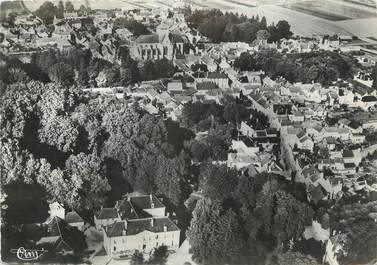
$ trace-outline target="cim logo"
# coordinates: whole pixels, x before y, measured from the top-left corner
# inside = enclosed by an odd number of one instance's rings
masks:
[[[37,260],[39,258],[45,253],[49,251],[43,249],[43,248],[39,250],[32,250],[26,249],[23,247],[21,247],[17,249],[11,249],[10,253],[16,253],[18,259],[25,261]]]

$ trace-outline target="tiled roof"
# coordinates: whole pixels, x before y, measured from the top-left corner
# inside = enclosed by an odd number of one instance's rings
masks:
[[[167,231],[179,231],[179,229],[174,222],[173,222],[167,217],[162,217],[160,218],[148,218],[132,220],[128,220],[126,226],[124,222],[117,222],[107,227],[106,231],[107,237],[116,237],[124,235],[135,235],[140,233],[144,231],[148,231],[156,233],[164,232],[165,227]]]
[[[137,43],[143,44],[146,43],[159,43],[159,36],[156,34],[149,34],[147,35],[141,35],[134,41]]]
[[[197,83],[197,90],[210,90],[217,89],[216,84],[212,82],[206,81],[205,82]]]
[[[349,158],[354,157],[353,151],[351,150],[344,150],[343,153],[343,157],[345,158]]]
[[[266,131],[268,135],[277,134],[277,132],[278,132],[276,128],[267,128]]]
[[[134,219],[138,218],[138,216],[135,210],[132,206],[130,202],[127,198],[117,201],[115,207],[118,209],[121,219]]]
[[[305,136],[304,137],[300,139],[301,144],[302,143],[310,139],[309,137]]]
[[[326,137],[325,139],[327,144],[335,144],[336,143],[336,139],[333,137]]]
[[[62,248],[60,242],[63,242],[65,250],[72,250],[77,247],[77,237],[76,233],[79,233],[79,231],[74,229],[69,229],[70,227],[68,223],[64,220],[58,217],[53,217],[47,225],[47,229],[40,239],[36,244],[41,244],[47,242],[55,243],[55,248]]]
[[[83,220],[80,216],[76,211],[71,211],[73,212],[68,212],[65,217],[66,222],[68,223],[72,223],[83,222]]]
[[[169,34],[169,38],[172,43],[184,43],[185,41],[185,37],[179,34],[174,33],[170,33],[172,34]]]
[[[142,210],[147,209],[151,209],[152,207],[152,201],[154,205],[154,208],[160,208],[165,207],[158,198],[154,195],[142,195],[140,196],[134,196],[130,198],[130,200],[132,204],[136,211],[139,209]]]
[[[253,147],[254,145],[254,143],[249,137],[245,136],[240,136],[239,139],[248,147]]]
[[[306,133],[302,130],[297,134],[298,139],[300,139],[305,136]]]
[[[374,96],[364,96],[363,98],[362,96],[362,101],[365,102],[376,102],[377,100],[377,98]]]
[[[302,170],[302,174],[306,177],[313,175],[316,175],[320,172],[313,166],[306,168]]]
[[[362,124],[358,121],[352,120],[354,121],[351,121],[348,125],[350,128],[355,129],[359,128]]]
[[[127,226],[127,235],[133,235],[137,234],[146,230],[156,233],[163,232],[164,230],[164,225],[167,229],[167,231],[176,231],[180,229],[167,217],[163,217],[161,218],[152,218],[133,220],[128,221]],[[153,222],[153,227],[152,225]]]
[[[125,225],[124,221],[120,222],[117,222],[112,224],[108,226],[107,226],[106,230],[105,230],[108,237],[116,237],[121,236],[123,235],[123,231],[125,231]]]
[[[115,208],[102,208],[100,212],[97,217],[97,219],[104,219],[117,218],[118,216],[117,209]]]
[[[209,72],[208,74],[208,78],[213,79],[227,79],[227,75],[225,73],[215,72]]]
[[[266,131],[264,130],[257,130],[256,133],[257,137],[266,137],[267,135]]]
[[[357,166],[353,163],[344,163],[344,167],[348,169],[350,168],[354,168]]]

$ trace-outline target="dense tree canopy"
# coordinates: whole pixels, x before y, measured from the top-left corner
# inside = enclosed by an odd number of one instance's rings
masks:
[[[172,204],[177,205],[182,202],[190,189],[187,185],[188,167],[190,160],[181,155],[184,139],[176,139],[171,145],[165,122],[160,118],[149,115],[137,105],[128,105],[125,101],[97,96],[86,97],[76,85],[89,82],[91,78],[97,78],[99,73],[109,68],[119,72],[119,67],[111,67],[112,64],[100,59],[93,59],[90,52],[86,50],[71,49],[65,54],[52,50],[34,54],[31,62],[50,75],[46,84],[26,78],[31,74],[23,70],[24,64],[6,59],[5,67],[8,73],[3,80],[9,85],[2,95],[0,142],[2,154],[2,185],[10,185],[16,182],[25,183],[29,185],[39,184],[46,192],[45,200],[57,200],[73,209],[94,211],[105,204],[120,198],[122,194],[134,190],[157,193],[169,199]],[[175,70],[170,61],[161,60],[153,63],[153,71],[146,73],[155,79],[160,75],[172,75]],[[116,81],[110,80],[107,85],[119,84],[119,75]],[[78,73],[78,80],[73,83],[74,70]]]
[[[375,258],[377,245],[376,239],[377,235],[377,225],[374,219],[377,213],[377,201],[374,200],[366,203],[357,202],[359,203],[347,203],[341,200],[330,212],[330,226],[332,230],[343,233],[347,235],[344,250],[341,254],[340,260],[344,263],[362,263],[367,262],[374,258]]]
[[[289,54],[285,55],[271,51],[265,51],[253,55],[246,53],[241,54],[239,58],[235,60],[235,66],[241,70],[262,70],[270,77],[274,79],[279,77],[283,77],[290,82],[301,82],[305,83],[318,82],[324,85],[329,85],[338,78],[347,79],[353,76],[352,58],[345,55],[342,55],[336,52],[322,51],[300,54]]]
[[[133,19],[123,17],[121,18],[117,18],[114,22],[114,27],[117,28],[127,28],[133,35],[137,37],[141,35],[150,34],[151,34],[151,31],[143,24]]]
[[[75,9],[71,1],[66,1],[65,4],[65,11],[69,13],[74,12]]]
[[[229,169],[224,165],[220,165],[204,164],[200,173],[199,180],[199,187],[202,191],[205,197],[209,198],[213,200],[218,200],[222,201],[227,199],[231,197],[235,187],[238,182],[237,171]]]
[[[193,213],[193,217],[187,236],[191,246],[191,250],[193,253],[193,259],[203,264],[225,264],[230,263],[234,264],[239,262],[243,257],[242,249],[243,249],[241,237],[243,238],[242,229],[235,213],[231,209],[225,210],[218,201],[213,201],[209,199],[201,199],[197,204]]]
[[[42,19],[45,23],[50,24],[52,23],[55,15],[59,15],[58,9],[52,2],[48,1],[45,1],[35,12],[36,16],[37,16]]]
[[[224,13],[217,9],[210,10],[196,10],[187,17],[186,20],[189,25],[199,30],[201,34],[216,42],[222,41],[227,42],[241,41],[250,43],[258,38],[257,33],[264,29],[269,33],[268,36],[269,41],[277,41],[283,38],[289,38],[293,35],[290,30],[290,26],[287,21],[279,21],[276,26],[274,25],[267,26],[266,17],[259,18],[259,16],[248,18],[244,15],[240,15],[228,12]]]
[[[273,174],[259,174],[254,177],[243,175],[238,176],[231,172],[226,173],[217,166],[208,166],[201,169],[201,185],[205,199],[198,202],[193,214],[193,218],[187,235],[192,248],[193,256],[196,260],[204,264],[242,263],[242,258],[253,264],[263,264],[268,252],[283,253],[287,250],[289,241],[296,242],[300,240],[305,227],[311,223],[314,212],[306,201],[304,188],[299,185],[290,183]],[[216,226],[230,219],[232,224],[226,232],[222,232],[223,227]],[[231,242],[234,235],[239,239],[230,246],[223,242]],[[222,249],[232,249],[230,253],[220,253]]]
[[[64,86],[70,86],[73,84],[75,76],[73,68],[70,65],[63,62],[60,62],[55,64],[50,68],[49,72],[49,76],[52,81],[58,84],[60,84]]]

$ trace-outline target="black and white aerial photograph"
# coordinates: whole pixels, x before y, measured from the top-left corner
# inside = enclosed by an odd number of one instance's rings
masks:
[[[1,249],[0,264],[9,265],[77,264],[82,265],[377,265],[377,0],[0,0],[0,159]]]

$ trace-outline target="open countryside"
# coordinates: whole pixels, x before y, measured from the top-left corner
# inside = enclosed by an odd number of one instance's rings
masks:
[[[269,23],[275,22],[276,23],[280,20],[285,20],[289,22],[292,28],[293,32],[297,35],[308,37],[319,34],[357,35],[360,37],[377,37],[377,9],[371,2],[345,1],[338,0],[324,1],[264,1],[228,0],[184,0],[188,3],[199,9],[219,8],[227,12],[235,12],[249,16],[257,15],[261,17],[264,15]],[[116,0],[107,1],[99,0],[91,0],[90,3],[93,9],[111,9],[116,7],[126,10],[145,8],[146,9],[154,8],[160,6],[162,1],[158,0],[138,1]],[[31,11],[36,10],[44,0],[35,0],[33,1],[24,1],[26,7]],[[167,0],[162,2],[167,6],[172,6],[177,1],[171,0]],[[77,7],[86,2],[82,0],[72,1]],[[59,1],[51,1],[55,4]]]

